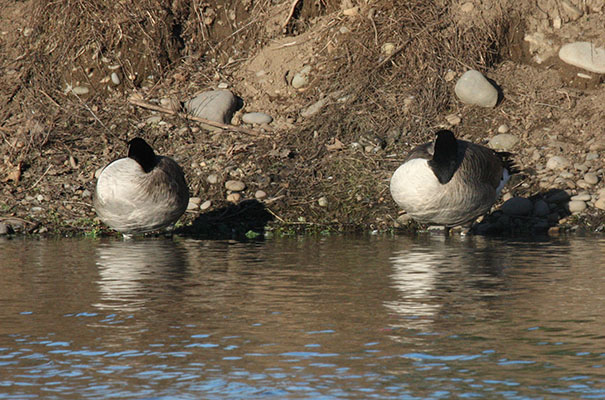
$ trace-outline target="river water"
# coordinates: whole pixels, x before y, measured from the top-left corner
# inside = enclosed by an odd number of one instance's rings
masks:
[[[552,398],[605,398],[605,237],[570,237],[516,240],[427,234],[418,236],[304,237],[247,242],[198,240],[183,238],[122,241],[105,239],[15,240],[0,239],[0,399],[305,399]]]

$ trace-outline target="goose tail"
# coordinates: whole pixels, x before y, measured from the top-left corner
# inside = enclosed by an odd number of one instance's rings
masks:
[[[501,161],[503,166],[508,172],[509,175],[520,173],[521,171],[519,167],[514,158],[514,154],[507,152],[495,152],[495,153]]]

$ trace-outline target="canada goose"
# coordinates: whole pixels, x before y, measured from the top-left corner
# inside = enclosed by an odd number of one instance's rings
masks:
[[[453,227],[471,222],[488,211],[497,199],[503,187],[513,173],[518,172],[511,159],[511,153],[496,152],[486,147],[461,140],[457,140],[450,130],[439,130],[435,141],[424,144],[414,148],[393,175],[390,182],[390,190],[394,201],[413,218],[419,222]]]
[[[164,228],[177,221],[187,208],[189,197],[189,190],[181,167],[172,158],[161,156],[156,156],[152,148],[141,138],[135,138],[128,142],[128,157],[116,160],[107,165],[102,171],[97,181],[93,203],[95,209],[100,219],[111,228],[124,234],[126,238],[135,233],[142,233]]]

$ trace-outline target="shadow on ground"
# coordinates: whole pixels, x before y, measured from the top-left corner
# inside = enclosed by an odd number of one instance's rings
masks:
[[[264,233],[267,224],[273,220],[273,215],[271,215],[263,204],[256,200],[246,200],[239,203],[225,207],[199,215],[191,224],[176,230],[175,234],[194,236],[209,239],[239,239],[261,237]]]

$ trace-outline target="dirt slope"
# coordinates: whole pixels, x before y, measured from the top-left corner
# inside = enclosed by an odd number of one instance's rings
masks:
[[[550,0],[530,1],[483,0],[461,1],[316,1],[222,0],[200,4],[187,1],[123,0],[117,2],[19,1],[0,0],[0,183],[0,221],[9,231],[68,234],[105,232],[91,208],[95,170],[125,154],[125,140],[137,135],[146,138],[159,153],[173,156],[184,167],[193,197],[211,201],[211,208],[191,210],[182,220],[182,232],[226,236],[270,227],[285,232],[301,229],[386,230],[402,226],[403,220],[388,191],[388,180],[410,147],[431,139],[436,129],[450,127],[461,137],[484,144],[504,129],[519,140],[512,150],[524,172],[509,185],[506,197],[519,196],[538,201],[558,189],[571,195],[587,194],[586,209],[570,216],[566,203],[551,207],[550,219],[537,221],[532,215],[516,218],[500,232],[555,231],[559,227],[603,231],[604,211],[595,206],[603,188],[605,140],[605,94],[603,76],[563,64],[556,55],[560,44],[585,39],[604,46],[605,7],[601,1]],[[153,105],[188,100],[198,92],[227,87],[244,101],[231,123],[239,126],[244,112],[263,111],[275,119],[269,126],[249,126],[256,134],[233,130],[210,132],[182,116],[158,113],[128,101],[134,95]],[[461,103],[452,92],[457,78],[470,67],[480,70],[501,88],[504,99],[490,110]],[[237,205],[228,201],[224,181],[238,179],[247,184]],[[564,156],[570,164],[562,169],[547,169],[547,160],[556,155]],[[308,84],[295,90],[291,79],[308,65]],[[590,185],[584,178],[586,173],[594,174],[599,182]],[[268,196],[255,202],[255,193],[261,189]],[[86,87],[86,93],[72,89]]]

